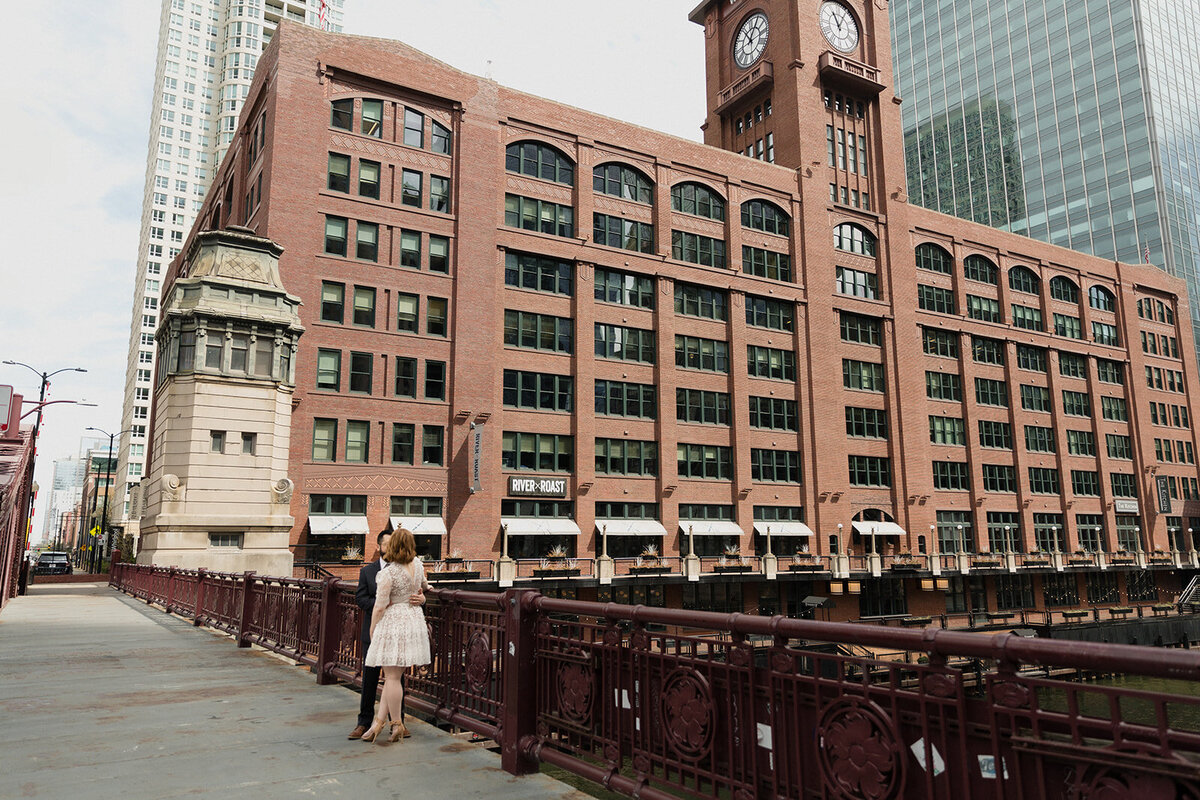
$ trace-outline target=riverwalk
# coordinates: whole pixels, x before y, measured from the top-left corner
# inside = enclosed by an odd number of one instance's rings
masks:
[[[389,746],[345,739],[355,722],[359,694],[341,686],[318,686],[308,670],[260,649],[235,649],[227,636],[200,628],[100,584],[34,584],[28,595],[12,599],[0,617],[0,797],[81,798],[92,800],[191,797],[208,798],[487,798],[491,800],[583,799],[587,796],[545,775],[514,777],[500,769],[500,757],[479,745],[416,720],[410,720],[411,738]]]

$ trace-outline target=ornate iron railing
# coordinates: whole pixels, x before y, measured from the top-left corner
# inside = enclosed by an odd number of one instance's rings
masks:
[[[407,701],[417,710],[498,741],[504,768],[519,775],[548,762],[631,796],[664,800],[671,798],[1001,798],[1200,797],[1200,696],[1079,683],[1049,676],[1097,672],[1200,681],[1200,652],[1037,639],[927,628],[923,630],[560,600],[525,589],[498,594],[434,589],[426,609],[433,663],[409,675]],[[232,634],[243,647],[254,643],[312,665],[320,682],[359,682],[361,615],[350,584],[121,565],[115,567],[109,582],[116,588]]]

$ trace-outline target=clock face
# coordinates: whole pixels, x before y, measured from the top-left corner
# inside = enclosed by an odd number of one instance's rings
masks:
[[[761,56],[765,49],[768,38],[768,23],[766,15],[759,12],[752,15],[743,22],[735,37],[733,51],[735,63],[740,67],[745,68],[755,63]]]
[[[859,31],[853,16],[847,8],[839,3],[829,1],[822,4],[819,15],[820,27],[825,37],[833,47],[843,52],[851,52],[856,48],[859,40]]]

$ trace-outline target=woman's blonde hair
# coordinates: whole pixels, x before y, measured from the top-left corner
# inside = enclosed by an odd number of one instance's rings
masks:
[[[412,532],[404,528],[399,528],[393,532],[382,553],[384,560],[401,564],[408,564],[413,560],[416,554],[415,538]]]

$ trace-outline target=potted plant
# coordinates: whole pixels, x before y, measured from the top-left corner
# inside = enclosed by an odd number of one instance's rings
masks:
[[[630,569],[631,573],[638,574],[653,574],[667,572],[669,567],[663,564],[656,544],[650,543],[644,546],[641,552],[636,558],[635,563]]]
[[[462,551],[454,548],[444,560],[445,565],[462,565],[464,561],[464,557]]]
[[[815,556],[808,552],[806,548],[793,554],[792,562],[789,566],[789,571],[813,571],[820,568],[820,563]]]
[[[890,568],[894,571],[913,571],[917,570],[919,566],[911,551],[907,550],[903,550],[895,556]]]
[[[1113,556],[1111,561],[1115,564],[1131,564],[1134,560],[1132,554],[1127,551],[1125,547],[1118,547],[1118,551]]]
[[[972,566],[978,568],[990,568],[999,567],[1001,564],[1000,558],[988,551],[984,550],[978,553],[974,558],[972,562]]]
[[[1068,564],[1075,565],[1080,565],[1084,566],[1091,565],[1093,561],[1092,556],[1082,549],[1076,549],[1068,558]]]
[[[468,570],[465,558],[460,550],[455,549],[442,561],[438,568],[427,573],[427,577],[431,582],[442,581],[461,581],[474,580],[480,578],[481,574],[478,570]]]
[[[745,572],[751,568],[746,564],[740,553],[740,547],[735,544],[726,546],[718,564],[714,569],[718,572]]]
[[[556,544],[548,550],[545,556],[541,559],[539,567],[534,569],[534,576],[539,577],[572,577],[580,575],[580,571],[576,566],[577,562],[573,559],[568,559],[568,554],[564,545]]]
[[[1043,567],[1049,565],[1049,558],[1045,551],[1040,549],[1030,550],[1028,555],[1023,562],[1024,566],[1031,567]]]
[[[1149,559],[1154,563],[1171,563],[1172,558],[1171,555],[1159,547],[1153,549]]]
[[[361,561],[362,557],[362,553],[360,549],[352,545],[347,545],[342,554],[341,559],[342,562],[351,563],[355,563]]]

